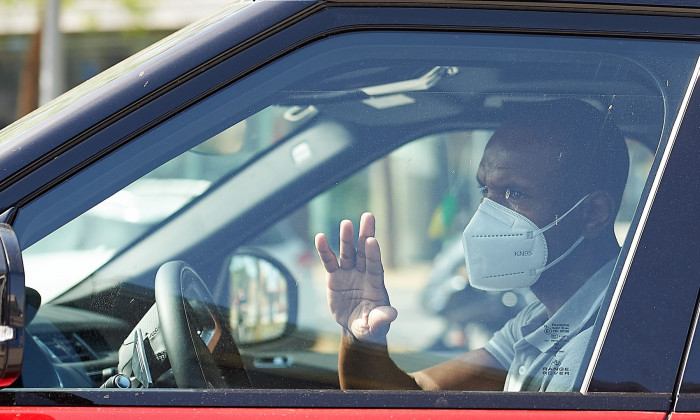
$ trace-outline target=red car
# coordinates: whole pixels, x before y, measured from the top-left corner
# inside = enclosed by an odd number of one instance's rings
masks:
[[[700,356],[694,342],[699,311],[700,235],[700,100],[696,90],[700,68],[700,7],[691,0],[532,1],[242,1],[171,36],[0,131],[0,282],[1,416],[25,418],[211,417],[358,418],[689,418],[700,412]],[[335,294],[350,283],[337,282],[343,269],[366,273],[379,252],[369,236],[381,244],[382,271],[373,293],[364,289],[346,302]],[[369,331],[365,336],[337,308],[356,297],[365,306]],[[533,248],[505,248],[492,239],[534,236]],[[375,305],[392,319],[369,320]],[[469,382],[474,369],[493,382]],[[533,357],[520,352],[525,343],[539,349]]]

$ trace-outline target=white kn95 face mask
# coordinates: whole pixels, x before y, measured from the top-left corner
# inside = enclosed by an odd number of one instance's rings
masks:
[[[485,197],[464,231],[462,239],[470,285],[478,289],[489,291],[502,291],[532,286],[544,271],[556,264],[571,253],[583,240],[583,235],[579,237],[569,249],[547,265],[548,253],[547,244],[543,233],[558,223],[585,200],[586,195],[558,219],[540,229],[526,217]]]

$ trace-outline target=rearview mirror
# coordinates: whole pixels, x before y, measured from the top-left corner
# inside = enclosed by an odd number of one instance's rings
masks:
[[[16,236],[10,225],[0,224],[0,290],[0,387],[6,387],[12,384],[20,375],[23,357],[25,313],[26,309],[25,302],[25,290],[24,271],[20,247]]]
[[[236,342],[240,345],[253,344],[278,339],[290,333],[296,323],[297,305],[297,288],[296,283],[289,271],[278,261],[262,250],[248,248],[237,252],[229,259],[228,272],[231,299],[230,322]]]

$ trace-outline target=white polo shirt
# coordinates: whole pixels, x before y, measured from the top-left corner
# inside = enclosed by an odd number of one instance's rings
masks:
[[[509,367],[504,389],[506,391],[539,391],[562,392],[573,391],[575,380],[591,337],[594,320],[607,289],[615,263],[612,259],[587,280],[582,286],[549,320],[546,309],[542,302],[536,301],[527,306],[512,319],[507,322],[502,329],[496,332],[484,348],[504,366]]]

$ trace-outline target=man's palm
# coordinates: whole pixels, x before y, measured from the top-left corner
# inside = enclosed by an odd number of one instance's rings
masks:
[[[330,248],[324,234],[316,235],[316,248],[327,272],[327,290],[329,307],[336,321],[343,327],[348,329],[358,340],[367,341],[383,342],[391,324],[397,315],[396,309],[390,306],[388,294],[384,285],[383,271],[379,246],[374,236],[374,216],[366,212],[361,218],[357,250],[354,244],[354,236],[352,222],[345,220],[340,224],[340,259],[338,260]]]

